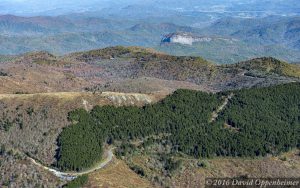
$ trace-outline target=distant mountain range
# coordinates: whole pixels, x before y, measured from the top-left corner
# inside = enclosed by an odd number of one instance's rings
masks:
[[[261,18],[244,18],[228,17],[219,19],[203,28],[189,26],[192,24],[182,25],[175,24],[172,22],[167,22],[159,16],[151,21],[139,19],[113,18],[115,17],[103,18],[85,14],[73,14],[54,17],[45,16],[31,17],[22,17],[10,15],[6,15],[0,16],[0,54],[9,55],[44,50],[59,55],[65,54],[71,52],[81,51],[120,45],[127,46],[138,46],[151,47],[161,51],[176,55],[185,55],[202,56],[205,58],[218,63],[231,63],[261,56],[273,56],[277,58],[291,62],[300,62],[300,17],[294,16],[287,17],[277,16],[272,16]],[[181,22],[188,18],[184,16],[178,21]]]
[[[117,0],[113,1],[105,0],[91,0],[87,1],[71,0],[60,1],[58,0],[47,1],[39,0],[41,1],[31,0],[2,0],[0,3],[0,14],[4,14],[33,15],[59,15],[77,12],[77,13],[98,11],[99,13],[104,15],[113,14],[122,16],[135,15],[139,17],[157,13],[161,14],[167,11],[193,12],[230,13],[239,16],[260,16],[272,14],[282,15],[299,14],[299,8],[300,8],[298,0],[253,0],[249,1],[233,0],[186,0],[183,2],[175,0],[146,0],[142,1],[136,0]],[[131,8],[135,8],[140,7],[134,11],[130,11]]]
[[[227,18],[224,18],[217,21],[209,27],[203,30],[203,33],[209,33],[217,35],[229,36],[240,39],[246,42],[255,44],[266,45],[282,44],[286,47],[294,49],[299,49],[300,37],[300,17],[285,17],[272,16],[268,17],[255,19]]]
[[[260,56],[272,56],[293,62],[297,62],[299,60],[300,40],[300,17],[284,17],[273,16],[262,18],[252,19],[234,18],[230,17],[219,19],[208,27],[202,29],[195,34],[172,33],[163,38],[163,45],[158,49],[176,55],[191,55],[202,56],[213,61],[225,63]]]

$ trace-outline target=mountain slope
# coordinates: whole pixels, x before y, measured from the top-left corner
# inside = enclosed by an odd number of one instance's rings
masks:
[[[160,46],[155,49],[170,54],[180,56],[185,55],[196,56],[200,56],[217,63],[223,64],[232,63],[243,61],[257,57],[267,56],[271,56],[291,62],[296,62],[300,61],[299,50],[289,49],[280,45],[264,45],[254,44],[246,42],[241,39],[225,36],[217,36],[203,35],[201,36],[194,34],[189,33],[184,35],[179,33],[171,33],[171,34],[164,36]]]
[[[270,73],[275,73],[281,75],[300,78],[300,66],[296,64],[289,64],[285,62],[269,57],[270,58],[258,58],[243,62],[237,64],[236,66],[247,70],[256,70],[265,72]]]
[[[251,87],[258,85],[270,85],[297,81],[298,73],[297,65],[283,63],[277,60],[266,58],[245,63],[229,65],[218,65],[204,59],[197,57],[182,56],[182,57],[171,56],[148,48],[130,47],[122,47],[121,46],[89,51],[73,53],[61,57],[55,56],[46,52],[40,52],[24,54],[4,63],[0,64],[0,70],[3,74],[0,77],[0,82],[2,85],[0,92],[5,93],[18,93],[76,91],[88,90],[89,91],[107,91],[111,90],[116,91],[136,92],[143,91],[148,92],[158,91],[169,92],[180,87],[185,88],[191,88],[214,91]],[[266,63],[273,68],[275,74],[268,73],[269,69],[264,68]],[[254,63],[261,60],[263,64]],[[161,88],[161,84],[165,86]]]
[[[134,171],[129,175],[136,180],[128,183],[135,185],[140,182],[147,187],[153,181],[159,186],[173,182],[177,185],[183,182],[189,182],[190,174],[194,173],[203,176],[198,170],[206,170],[204,174],[212,172],[208,169],[201,169],[208,164],[202,160],[192,159],[184,154],[173,157],[161,155],[170,150],[168,145],[155,145],[160,139],[177,138],[176,133],[186,133],[183,126],[171,128],[178,122],[184,122],[188,116],[192,127],[203,121],[209,121],[213,113],[224,101],[232,89],[257,88],[248,90],[236,91],[234,96],[219,115],[216,121],[221,123],[215,126],[208,126],[207,130],[214,128],[220,130],[220,135],[225,132],[235,135],[236,131],[244,126],[240,116],[236,117],[232,114],[260,116],[255,107],[257,103],[267,105],[265,98],[266,90],[275,99],[269,101],[275,106],[280,105],[284,111],[276,111],[276,116],[272,120],[282,116],[281,112],[291,112],[288,121],[278,121],[282,125],[288,122],[293,122],[287,126],[279,126],[284,130],[297,120],[294,113],[298,113],[297,102],[292,101],[298,98],[299,78],[294,77],[299,73],[295,66],[272,58],[262,58],[236,64],[218,65],[201,58],[185,56],[181,57],[172,56],[147,48],[118,46],[90,51],[73,53],[63,56],[56,56],[46,52],[32,52],[17,56],[0,63],[0,141],[6,148],[0,147],[0,160],[3,164],[0,173],[3,177],[0,181],[1,185],[9,183],[21,187],[42,184],[51,187],[58,187],[65,183],[42,169],[38,168],[24,157],[24,153],[44,165],[56,164],[55,154],[57,150],[57,137],[66,127],[73,128],[68,120],[71,111],[79,108],[90,110],[96,105],[104,106],[108,105],[111,107],[98,107],[89,113],[101,113],[101,109],[108,109],[114,111],[114,106],[121,107],[115,109],[124,110],[125,115],[118,124],[136,122],[136,118],[145,123],[145,119],[156,121],[159,118],[151,118],[170,113],[166,120],[148,125],[158,125],[166,121],[164,131],[175,131],[171,138],[169,134],[155,134],[140,140],[141,136],[117,149],[115,154],[121,157],[123,163],[112,164],[102,171],[93,173],[89,178],[87,186],[101,183],[109,185],[117,185],[110,183],[115,178],[107,174],[113,173],[117,177],[123,178],[115,169],[128,173],[129,168]],[[128,108],[120,106],[142,106],[151,103],[160,101],[166,97],[165,101],[155,105],[149,105],[146,109],[154,115],[141,117],[145,109],[136,107]],[[204,134],[194,135],[200,130],[198,126],[194,129],[189,129],[188,136],[179,137],[184,139],[196,138],[202,139]],[[289,166],[284,166],[280,172],[273,174],[282,175],[299,171]],[[268,162],[257,164],[258,168],[266,169],[273,172],[272,168],[263,164],[274,164],[270,158],[263,158]],[[204,151],[191,147],[182,147],[183,151],[189,154],[194,151],[197,156]],[[245,171],[235,171],[236,175],[252,174],[249,169],[252,163],[248,162],[244,167]],[[249,144],[242,139],[243,144],[250,148],[248,153],[254,154],[258,145],[253,143]],[[243,110],[236,111],[239,99],[245,104],[250,101],[243,109],[252,113],[239,113]],[[258,125],[259,119],[268,120],[269,116],[265,115],[260,118],[248,118],[252,125]],[[256,87],[270,86],[292,82],[298,82],[281,86],[260,89]],[[122,117],[123,113],[116,115],[107,111],[108,115],[103,116],[115,118]],[[186,176],[178,174],[181,164],[186,170]],[[128,131],[134,133],[125,137],[130,139],[139,134],[134,131]],[[290,86],[297,87],[296,93],[286,88]],[[264,107],[265,111],[258,111],[268,115],[270,109]],[[261,133],[265,134],[270,127],[263,127]],[[151,126],[141,126],[141,131],[147,130]],[[289,106],[282,106],[284,100],[289,101]],[[201,118],[192,118],[188,115],[193,114],[198,117],[200,113]],[[177,89],[191,89],[199,91],[180,90],[174,93]],[[279,144],[277,148],[281,151],[285,147]],[[218,164],[218,158],[217,162],[213,160],[209,163],[213,165]],[[221,169],[223,173],[228,174],[228,169]],[[240,160],[228,164],[241,164]],[[181,120],[175,120],[183,115],[187,115]],[[222,139],[222,135],[216,137],[215,141]],[[234,127],[236,121],[242,127]],[[113,131],[113,135],[118,136],[119,132]],[[265,136],[260,136],[256,141],[260,141]],[[215,147],[223,147],[222,144],[215,144]],[[260,147],[259,152],[265,152],[264,148]],[[108,142],[121,143],[109,139]],[[247,154],[244,150],[239,150],[240,153]],[[225,121],[232,124],[224,126]],[[281,92],[280,96],[272,91]],[[87,113],[83,110],[77,110],[78,113],[83,112]],[[123,128],[114,125],[114,129]],[[134,172],[140,173],[140,179]],[[296,96],[290,101],[289,96]],[[81,135],[87,133],[85,128]],[[234,136],[224,140],[235,139]],[[189,113],[190,108],[196,109]],[[73,138],[78,141],[80,136]],[[160,111],[157,107],[165,109]],[[100,122],[106,120],[102,117]],[[284,92],[290,92],[286,96]],[[151,133],[146,131],[144,135]]]
[[[213,34],[229,36],[239,39],[251,44],[262,45],[268,45],[281,44],[288,48],[300,50],[297,46],[298,42],[300,39],[299,35],[300,27],[300,16],[290,17],[270,16],[264,18],[252,18],[246,19],[229,17],[220,19],[210,26],[202,31],[204,33],[208,32]]]
[[[66,54],[72,52],[88,50],[118,45],[127,46],[140,46],[156,48],[158,50],[174,55],[184,55],[201,56],[212,61],[219,63],[234,63],[257,57],[270,56],[278,58],[290,62],[300,62],[299,35],[300,21],[299,17],[295,16],[282,17],[278,16],[272,16],[261,18],[244,18],[228,17],[220,19],[205,28],[208,23],[202,24],[203,20],[198,23],[188,24],[191,17],[187,17],[186,13],[176,14],[173,19],[157,17],[151,17],[151,19],[127,19],[110,15],[102,17],[96,14],[75,14],[52,17],[38,16],[40,17],[21,17],[9,15],[0,16],[0,41],[2,45],[0,47],[0,54],[18,54],[27,52],[44,50],[59,55]],[[172,43],[172,45],[160,45],[162,41],[182,35],[184,32],[195,39],[203,37],[201,42],[194,41],[190,46],[190,42],[186,43]],[[180,15],[184,17],[178,26],[174,21],[179,19]],[[124,13],[128,9],[130,10],[134,8],[129,6],[124,8]],[[197,19],[200,13],[193,13],[192,15]],[[192,27],[194,26],[200,27],[203,29]]]

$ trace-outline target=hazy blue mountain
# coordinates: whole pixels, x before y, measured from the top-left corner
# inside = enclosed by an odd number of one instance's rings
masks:
[[[95,17],[91,15],[85,14],[75,14],[53,17],[46,16],[26,17],[21,17],[9,15],[0,16],[0,29],[1,33],[0,38],[1,45],[0,50],[0,54],[17,54],[32,51],[36,51],[45,50],[58,55],[72,52],[119,45],[130,46],[138,46],[151,47],[175,55],[187,55],[202,56],[210,60],[220,63],[228,63],[235,62],[259,56],[273,56],[291,62],[296,62],[300,61],[299,56],[300,37],[299,33],[300,27],[299,17],[291,17],[271,16],[263,18],[244,18],[228,17],[220,19],[214,22],[207,27],[201,29],[195,27],[178,25],[171,22],[166,22],[161,16],[153,17],[152,22],[147,19],[127,19],[111,17],[103,18],[99,16]],[[213,38],[213,40],[193,43],[192,45],[174,43],[170,44],[160,44],[163,37],[171,33],[181,33],[179,32],[202,37]],[[189,17],[183,17],[182,22]]]
[[[70,16],[65,16],[51,17],[47,16],[26,17],[22,17],[10,15],[4,15],[0,17],[0,27],[1,35],[9,36],[13,35],[24,36],[29,36],[57,34],[61,33],[72,32],[98,32],[108,30],[114,31],[118,30],[122,30],[130,27],[137,23],[130,21],[122,20],[108,19],[89,17],[80,17],[74,18]]]
[[[288,0],[284,1],[278,0],[253,0],[249,1],[243,0],[187,0],[182,3],[182,1],[174,0],[146,0],[142,1],[138,0],[117,0],[113,1],[105,0],[91,0],[87,1],[71,0],[60,1],[56,0],[49,1],[43,0],[2,0],[0,3],[0,14],[36,15],[58,15],[76,12],[101,11],[104,9],[106,13],[115,13],[119,14],[120,10],[122,10],[121,14],[126,15],[125,13],[133,7],[141,6],[133,12],[127,12],[131,15],[137,15],[142,16],[151,12],[157,12],[158,9],[184,11],[217,12],[236,12],[236,15],[244,16],[262,15],[271,13],[282,14],[299,14],[299,10],[300,6],[298,0]]]
[[[252,18],[248,19],[236,18],[229,17],[220,19],[210,26],[202,31],[202,33],[208,33],[216,35],[227,36],[233,37],[244,41],[245,42],[254,44],[259,45],[272,45],[276,44],[278,45],[282,45],[288,48],[295,49],[299,49],[300,31],[300,16],[291,17],[269,16],[270,17],[258,18]]]
[[[210,36],[198,36],[189,34],[175,33],[177,34],[172,33],[164,37],[160,46],[155,49],[165,52],[169,54],[180,56],[190,55],[191,56],[200,56],[217,63],[232,63],[249,59],[257,57],[268,56],[272,56],[277,58],[283,60],[291,62],[296,62],[300,61],[300,51],[298,50],[289,49],[281,45],[266,45],[254,44],[237,39],[234,38]]]
[[[57,54],[63,54],[71,52],[118,45],[152,47],[173,54],[203,56],[209,59],[220,63],[227,62],[234,62],[258,56],[272,56],[292,62],[299,62],[300,38],[300,28],[299,3],[294,0],[282,1],[254,0],[250,1],[232,0],[188,0],[184,2],[172,0],[147,0],[143,1],[135,0],[121,0],[113,1],[103,0],[81,1],[62,1],[54,0],[50,2],[42,0],[2,0],[0,4],[0,13],[11,13],[7,15],[0,15],[0,54],[15,54],[33,51],[45,50]],[[215,40],[193,43],[192,45],[176,43],[161,45],[161,40],[167,35],[174,33],[188,33],[193,36],[213,38]],[[223,38],[233,40],[219,40]],[[10,14],[24,15],[16,16]]]

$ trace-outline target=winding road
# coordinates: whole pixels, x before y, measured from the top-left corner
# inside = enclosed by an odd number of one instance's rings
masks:
[[[32,163],[50,172],[60,179],[70,181],[74,179],[79,176],[87,174],[103,168],[109,164],[113,159],[114,156],[113,151],[116,148],[110,148],[107,152],[107,156],[105,160],[91,168],[80,172],[62,172],[58,170],[45,166],[34,159],[28,156],[27,157]],[[212,113],[212,117],[210,122],[214,122],[217,118],[219,114],[227,105],[229,101],[234,95],[232,92],[231,94],[227,96],[221,106],[219,106],[217,110]]]
[[[79,176],[93,172],[102,168],[108,165],[113,159],[114,154],[113,153],[114,148],[111,148],[107,153],[107,157],[104,161],[89,169],[81,172],[62,172],[55,169],[45,166],[38,162],[34,159],[30,157],[27,158],[34,164],[50,172],[60,179],[70,181],[74,179]]]

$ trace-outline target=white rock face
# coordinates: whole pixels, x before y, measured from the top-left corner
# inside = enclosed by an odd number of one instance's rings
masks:
[[[177,43],[185,45],[193,45],[193,43],[200,42],[210,42],[213,40],[220,40],[229,41],[229,42],[233,41],[233,39],[229,39],[213,37],[209,37],[205,36],[201,37],[192,35],[193,34],[185,33],[172,33],[168,35],[167,35],[163,38],[161,42],[164,43]]]
[[[170,39],[172,43],[179,43],[183,44],[192,45],[194,41],[195,40],[191,37],[185,36],[181,36],[177,35],[175,36]]]
[[[195,42],[210,42],[212,39],[208,37],[196,37],[186,34],[175,34],[177,35],[173,35],[170,39],[170,42],[174,43],[178,43],[187,45],[191,45]]]

